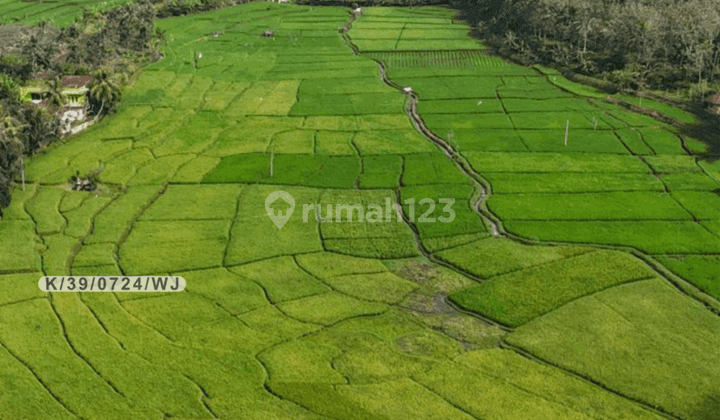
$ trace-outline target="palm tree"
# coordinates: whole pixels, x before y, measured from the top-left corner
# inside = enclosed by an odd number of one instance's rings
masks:
[[[3,74],[0,74],[0,95],[10,100],[14,103],[18,103],[21,102],[23,96],[18,85],[14,79]]]
[[[49,106],[54,107],[61,108],[65,102],[65,98],[62,94],[64,87],[61,80],[60,76],[56,76],[49,84]]]
[[[574,27],[575,26],[579,32],[582,39],[582,43],[583,47],[582,50],[581,57],[584,57],[587,52],[587,44],[589,35],[593,30],[598,20],[592,14],[592,10],[584,9],[580,15],[574,23]]]
[[[19,157],[23,191],[25,191],[25,184],[24,161],[23,155],[24,147],[20,134],[25,127],[15,118],[7,114],[2,120],[2,127],[9,142],[16,150],[16,152]]]
[[[112,79],[111,73],[106,69],[100,69],[93,75],[95,79],[90,87],[90,96],[95,99],[101,101],[101,107],[97,115],[101,115],[106,103],[112,103],[119,100],[121,95],[120,90],[116,83]]]

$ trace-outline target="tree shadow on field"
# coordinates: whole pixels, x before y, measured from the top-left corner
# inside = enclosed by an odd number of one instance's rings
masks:
[[[720,160],[720,130],[717,128],[720,127],[720,116],[713,115],[702,109],[695,107],[694,111],[701,123],[687,126],[681,129],[681,133],[687,136],[697,139],[706,145],[706,151],[697,155],[701,160],[705,160],[711,163]]]
[[[695,411],[691,417],[695,420],[720,420],[720,391],[707,395],[703,401],[698,405]]]

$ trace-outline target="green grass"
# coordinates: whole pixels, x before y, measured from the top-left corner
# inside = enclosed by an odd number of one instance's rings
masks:
[[[119,257],[119,264],[124,271],[139,275],[157,276],[172,270],[182,271],[186,270],[217,267],[222,264],[222,254],[227,244],[226,240],[214,239],[201,240],[190,242],[147,242],[140,239],[127,242],[125,246],[120,248]],[[153,259],[146,258],[149,254],[153,255]]]
[[[596,153],[621,154],[628,154],[627,150],[624,146],[612,132],[601,130],[590,130],[575,130],[568,134],[568,138],[567,145],[565,145],[565,135],[564,130],[517,130],[517,132],[529,149],[534,152],[556,152],[571,153],[575,152]]]
[[[697,219],[720,219],[720,195],[707,191],[677,191],[672,194],[673,197]]]
[[[3,354],[22,352],[25,360],[32,364],[34,373],[39,376],[44,383],[52,383],[56,390],[69,396],[63,403],[81,415],[91,417],[106,416],[119,419],[128,416],[148,416],[151,410],[143,407],[130,407],[125,399],[111,389],[104,380],[91,370],[87,364],[74,353],[63,336],[62,328],[48,300],[34,300],[17,305],[2,307],[0,313],[5,322],[12,324],[14,328],[4,328],[0,337],[5,344]],[[45,334],[38,334],[38,325],[45,330]],[[114,408],[112,414],[105,411],[110,405]],[[74,378],[79,382],[67,381],[66,378]],[[60,409],[60,416],[65,416],[65,411]],[[76,329],[70,329],[71,336],[75,333]],[[56,411],[59,407],[51,405]],[[35,377],[33,382],[38,383]]]
[[[268,367],[269,375],[273,381],[286,382],[305,382],[319,384],[338,384],[346,382],[344,377],[338,372],[333,369],[327,361],[340,355],[340,351],[332,346],[309,343],[302,341],[298,341],[288,345],[275,349],[263,354],[262,359]]]
[[[434,131],[441,132],[448,129],[481,129],[484,131],[487,129],[514,129],[511,119],[507,115],[500,113],[494,114],[487,114],[480,118],[474,118],[470,115],[464,114],[448,116],[444,115],[429,115],[424,118],[428,128]]]
[[[343,275],[347,275],[367,273],[375,273],[387,271],[387,267],[375,259],[365,259],[331,253],[316,253],[300,255],[297,258],[298,265],[321,279]]]
[[[10,274],[0,274],[0,284],[5,292],[0,299],[0,305],[5,305],[29,299],[40,298],[46,297],[48,293],[42,292],[38,287],[27,287],[28,284],[32,285],[37,283],[39,279],[44,275],[40,272],[26,272],[28,273]]]
[[[560,75],[551,75],[547,77],[552,83],[565,90],[580,96],[584,96],[598,98],[603,98],[607,96],[607,94],[594,88],[578,83],[573,82]]]
[[[633,153],[639,155],[654,155],[653,149],[644,140],[644,138],[638,130],[634,129],[620,129],[615,131],[615,133],[626,147]]]
[[[495,173],[483,173],[483,176],[491,182],[495,194],[540,193],[585,193],[623,191],[646,191],[663,192],[664,188],[662,183],[656,178],[649,174],[629,173],[576,173],[569,176],[564,173],[518,173],[499,172]],[[663,176],[662,180],[668,184],[668,180]]]
[[[405,296],[417,288],[417,284],[400,278],[390,273],[385,272],[383,273],[371,274],[351,275],[328,278],[325,282],[335,290],[360,299],[386,303],[390,304],[397,303],[403,300]]]
[[[92,234],[84,242],[89,243],[114,242],[119,241],[123,234],[129,227],[131,219],[137,214],[143,206],[147,205],[154,196],[160,192],[161,188],[157,186],[141,186],[128,188],[127,193],[120,197],[112,203],[101,213],[96,216]]]
[[[250,279],[262,287],[271,302],[276,303],[301,298],[307,296],[328,292],[330,288],[308,274],[296,265],[292,257],[281,257],[261,261],[229,269],[230,271],[242,277]]]
[[[360,238],[338,239],[327,239],[323,242],[325,249],[331,252],[336,252],[341,254],[366,258],[388,259],[407,258],[419,256],[419,252],[411,241],[411,237],[407,236],[396,238]]]
[[[335,292],[331,292],[323,294],[304,298],[280,304],[278,307],[285,313],[304,322],[323,325],[331,325],[343,319],[355,316],[379,314],[387,311],[387,306],[379,303],[364,302],[349,296]]]
[[[74,258],[73,263],[73,269],[81,267],[91,267],[107,265],[113,265],[116,263],[114,255],[115,244],[111,243],[101,243],[99,244],[95,244],[83,245],[80,250]]]
[[[685,151],[682,147],[680,140],[677,136],[665,130],[653,129],[639,129],[638,131],[642,136],[644,141],[653,149],[656,154],[663,155],[686,155]]]
[[[530,112],[545,112],[549,111],[564,112],[583,110],[584,111],[592,111],[596,109],[588,103],[572,98],[540,99],[541,100],[504,98],[502,101],[503,106],[509,113]],[[522,85],[528,86],[528,80],[523,78],[518,78]]]
[[[338,393],[331,384],[326,384],[319,382],[278,382],[272,381],[268,383],[269,388],[275,393],[291,400],[300,402],[314,411],[326,416],[351,420],[370,419],[382,419],[386,417],[380,415],[374,415],[364,409],[358,404]]]
[[[670,286],[660,280],[650,280],[617,287],[570,303],[553,313],[524,325],[506,339],[511,343],[532,352],[542,358],[583,375],[601,384],[631,397],[661,408],[683,419],[712,418],[706,399],[714,397],[718,366],[712,362],[718,351],[718,337],[711,332],[720,327],[717,317],[689,298],[679,293]],[[579,343],[585,350],[581,353],[577,351]],[[666,378],[674,378],[671,384]]]
[[[221,158],[205,156],[198,156],[182,165],[176,172],[170,181],[181,183],[199,183],[221,162]]]
[[[660,294],[620,284],[653,275],[627,253],[597,250],[592,244],[630,245],[651,253],[669,268],[710,294],[716,293],[720,225],[713,196],[720,174],[716,164],[687,157],[671,127],[592,98],[577,98],[535,71],[490,56],[447,7],[365,8],[350,32],[352,40],[388,50],[355,56],[336,31],[348,21],[348,8],[301,6],[263,2],[157,21],[168,37],[163,59],[149,65],[125,91],[117,113],[80,135],[63,140],[26,161],[26,192],[16,186],[0,227],[0,367],[8,380],[0,384],[0,418],[241,418],[246,419],[568,418],[650,418],[656,416],[616,392],[665,408],[680,418],[704,418],[698,411],[714,379],[715,326],[705,308],[683,313],[687,300],[670,289]],[[406,114],[407,97],[382,82],[374,59],[384,61],[392,81],[419,94],[418,111],[428,127],[455,147],[493,187],[489,204],[509,231],[529,238],[581,242],[582,246],[533,246],[495,237],[473,208],[478,189],[438,148],[416,130]],[[80,275],[180,275],[188,281],[184,293],[119,293],[45,294],[36,285],[42,274]],[[416,200],[415,219],[429,208],[419,200],[430,198],[438,204],[429,217],[443,215],[442,198],[454,198],[454,221],[408,225],[391,213],[390,222],[317,222],[314,212],[303,222],[304,206],[355,203],[382,210],[399,198]],[[529,335],[533,353],[597,381],[608,390],[496,346]],[[622,310],[655,315],[634,321],[646,330],[628,332],[628,324],[607,311],[567,310],[608,295]],[[295,199],[294,214],[280,230],[268,216],[266,197],[282,189]],[[466,296],[463,306],[520,327],[511,335],[445,303],[446,296]],[[68,191],[68,177],[103,166],[97,194]],[[546,326],[561,316],[562,335]],[[703,219],[694,223],[675,200]],[[563,144],[565,121],[570,118],[570,142]],[[288,210],[280,201],[267,204],[273,212]],[[586,95],[591,90],[567,83],[566,88]],[[268,28],[277,32],[273,40],[259,35]],[[626,221],[569,222],[568,218]],[[204,53],[196,69],[192,62],[195,52]],[[422,257],[417,240],[433,255]],[[639,220],[679,217],[684,221]],[[32,10],[53,6],[30,4]]]
[[[677,254],[716,252],[720,252],[720,239],[712,235],[697,224],[690,221],[616,221],[594,222],[570,221],[512,221],[505,224],[509,231],[524,236],[541,240],[570,242],[577,243],[592,243],[633,247],[652,254]]]
[[[485,232],[486,228],[479,217],[470,207],[470,198],[475,192],[474,187],[467,184],[440,184],[436,185],[413,186],[402,188],[401,194],[403,210],[409,219],[414,221],[421,238]]]
[[[623,100],[635,105],[659,111],[686,124],[692,124],[696,122],[696,119],[693,114],[684,111],[680,109],[654,100],[625,95],[612,95],[617,99]]]
[[[207,219],[211,217],[215,219],[231,219],[235,216],[236,206],[235,200],[240,194],[243,187],[236,185],[211,185],[205,186],[183,185],[170,185],[165,191],[141,216],[139,220],[143,221],[152,220],[182,220]]]
[[[88,197],[80,207],[63,213],[63,215],[67,221],[67,225],[64,230],[65,235],[77,238],[89,234],[92,227],[92,220],[94,216],[102,211],[104,207],[110,203],[112,198],[107,196],[102,197]]]
[[[29,185],[26,185],[24,191],[16,186],[15,190],[12,193],[12,200],[7,208],[3,208],[3,220],[31,220],[30,215],[26,212],[25,207],[26,202],[35,196],[37,189],[37,185],[33,184]]]
[[[610,287],[627,282],[651,278],[655,274],[644,263],[624,253],[609,251],[588,253],[535,267],[492,278],[478,286],[474,286],[454,293],[449,297],[463,308],[476,312],[514,327],[522,325],[575,299],[592,294]]]
[[[695,285],[705,292],[720,300],[720,270],[717,269],[720,267],[720,258],[716,256],[691,255],[685,256],[658,256],[657,259],[664,265],[677,274],[689,280]]]
[[[564,133],[566,126],[569,127],[569,134],[574,135],[578,129],[604,129],[608,127],[599,119],[596,125],[593,119],[595,114],[591,112],[580,113],[576,112],[561,112],[559,113],[537,112],[531,113],[513,113],[510,116],[515,127],[519,129],[528,129],[532,130],[549,129],[555,130],[561,135],[564,141]],[[582,141],[583,136],[578,136],[578,140]]]
[[[359,184],[361,188],[393,188],[399,185],[403,167],[403,156],[387,154],[382,155],[370,155],[363,157],[362,164],[363,173],[360,176]]]
[[[471,351],[457,358],[452,362],[444,363],[417,376],[418,381],[457,406],[479,418],[565,419],[594,418],[622,419],[626,416],[641,419],[658,419],[662,417],[609,392],[568,374],[523,357],[511,351],[494,349],[481,351]]]
[[[398,418],[404,416],[411,418],[419,418],[435,416],[446,419],[456,420],[468,420],[474,418],[464,412],[454,407],[439,396],[410,379],[402,379],[397,381],[374,384],[351,386],[342,386],[336,387],[341,396],[349,399],[359,406],[375,415],[382,413],[391,418]],[[401,407],[393,404],[393,400],[399,399],[408,401]],[[415,397],[409,399],[411,395]]]
[[[353,352],[349,352],[336,360],[337,369],[348,377],[354,384],[363,384],[383,382],[387,383],[394,380],[401,380],[406,377],[422,372],[430,368],[435,364],[433,360],[422,359],[398,352],[388,345],[381,346],[367,347]]]
[[[637,114],[619,109],[617,110],[611,110],[606,112],[610,116],[609,120],[611,121],[620,122],[627,126],[634,127],[640,127],[659,126],[659,122],[651,117],[646,116],[641,114]]]
[[[35,25],[44,20],[49,20],[53,26],[63,28],[71,25],[80,19],[83,14],[82,9],[106,9],[110,6],[106,2],[102,2],[95,0],[85,0],[81,2],[45,3],[36,1],[19,3],[15,2],[3,2],[0,6],[0,12],[3,16],[2,21],[8,24],[14,24]],[[121,0],[111,3],[116,6],[124,4],[129,2]]]
[[[127,184],[134,174],[143,166],[149,163],[154,157],[152,153],[146,148],[134,149],[113,160],[103,167],[103,171],[100,176],[101,181],[116,184]]]
[[[436,152],[432,154],[416,154],[404,156],[404,170],[402,178],[402,183],[407,186],[429,184],[462,184],[467,183],[465,176],[452,163],[444,154]]]
[[[649,168],[638,159],[631,156],[620,156],[604,154],[593,155],[589,154],[535,153],[505,153],[477,152],[473,151],[464,153],[476,169],[482,172],[532,172],[543,173],[562,172],[585,173],[593,172],[604,173],[637,173],[641,174],[650,173]]]
[[[61,232],[65,225],[65,220],[59,212],[59,204],[65,192],[62,188],[40,188],[35,196],[27,202],[26,209],[37,225],[37,232],[43,234],[49,234]]]
[[[661,176],[660,178],[663,183],[668,186],[670,191],[692,190],[705,191],[711,191],[718,188],[719,184],[710,177],[702,173],[692,172],[680,172]]]
[[[301,216],[302,204],[318,202],[318,191],[299,187],[286,187],[282,189],[293,196],[299,208],[294,209],[301,214],[296,214],[280,231],[267,216],[265,201],[268,195],[279,188],[271,186],[253,186],[246,189],[240,204],[235,221],[230,232],[230,240],[226,250],[225,265],[231,266],[276,256],[318,251],[323,249],[315,219],[310,219],[305,224]],[[287,211],[283,208],[278,208],[274,211]]]
[[[568,194],[526,194],[496,195],[492,197],[488,204],[491,210],[509,220],[629,220],[691,220],[691,216],[667,194],[651,192],[606,192],[608,193]]]
[[[697,172],[702,171],[700,167],[695,161],[693,157],[685,155],[662,155],[658,156],[648,156],[643,159],[657,172],[663,174],[667,174],[675,172]]]
[[[243,279],[224,268],[217,268],[213,269],[173,273],[184,278],[187,283],[186,289],[202,296],[215,302],[223,308],[233,313],[245,313],[252,310],[267,307],[268,303],[262,288],[254,282]]]
[[[422,152],[431,152],[436,150],[430,143],[413,130],[404,130],[360,131],[353,140],[362,155],[367,154],[383,154],[388,153],[392,154]]]
[[[499,100],[493,99],[476,100],[474,99],[449,99],[447,100],[421,100],[418,105],[418,112],[423,115],[435,114],[439,114],[492,113],[499,113],[503,112],[502,104]]]
[[[514,271],[589,252],[590,248],[572,247],[546,247],[522,245],[503,238],[489,238],[438,253],[439,258],[459,266],[481,278],[488,278]]]

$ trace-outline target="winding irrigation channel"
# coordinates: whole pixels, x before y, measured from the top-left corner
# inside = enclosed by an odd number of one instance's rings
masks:
[[[666,280],[682,293],[697,301],[713,313],[720,316],[720,301],[704,293],[698,288],[670,271],[653,258],[636,248],[626,246],[576,242],[542,241],[529,239],[506,231],[499,217],[488,208],[487,202],[492,195],[492,188],[490,183],[474,170],[470,162],[450,144],[427,128],[417,111],[417,104],[420,98],[414,90],[406,91],[387,77],[387,68],[381,60],[372,59],[379,65],[379,76],[384,83],[404,94],[408,99],[404,110],[415,128],[444,153],[476,186],[477,192],[471,207],[489,228],[493,237],[503,237],[527,245],[554,246],[585,246],[601,249],[618,250],[627,252],[638,258],[660,277]],[[453,270],[480,282],[484,280],[464,270],[437,257],[427,250],[421,242],[417,228],[411,221],[404,218],[415,234],[415,239],[422,254],[430,260]],[[344,41],[356,55],[362,56],[361,52],[348,36],[353,22],[360,16],[351,11],[351,17],[340,32]],[[651,116],[661,121],[672,121],[673,125],[679,124],[674,119],[654,111]],[[478,315],[477,317],[509,331],[513,328]],[[646,114],[643,110],[633,106],[630,111]],[[452,305],[457,309],[457,305]]]
[[[405,108],[405,112],[416,129],[443,152],[473,183],[477,190],[471,207],[489,228],[493,237],[503,237],[526,245],[547,246],[585,246],[601,249],[621,250],[629,253],[640,259],[661,278],[665,279],[682,293],[700,303],[713,313],[720,316],[720,302],[670,271],[650,256],[633,247],[596,244],[592,243],[548,241],[533,240],[510,233],[505,230],[499,217],[488,208],[487,203],[492,194],[491,184],[472,168],[470,162],[450,144],[430,130],[417,112],[417,104],[420,98],[414,91],[405,89],[388,78],[385,64],[380,60],[372,59],[379,65],[379,76],[385,84],[405,94],[408,99]],[[579,379],[604,389],[627,400],[632,401],[650,411],[669,419],[678,420],[673,414],[646,402],[629,396],[610,388],[587,376],[543,359],[523,349],[510,344],[501,339],[500,346],[541,364],[559,369]],[[419,250],[427,259],[480,282],[485,280],[435,256],[422,244],[418,229],[403,212],[403,218],[413,232]],[[476,318],[489,324],[494,325],[507,332],[513,332],[513,328],[479,314],[465,310],[446,297],[445,302],[457,311]],[[351,11],[351,17],[340,31],[345,43],[351,48],[356,55],[363,55],[348,35],[353,23],[360,16]],[[663,122],[674,119],[655,112],[651,116]],[[645,113],[642,109],[630,108],[634,113]],[[400,204],[400,193],[398,189],[396,195]]]

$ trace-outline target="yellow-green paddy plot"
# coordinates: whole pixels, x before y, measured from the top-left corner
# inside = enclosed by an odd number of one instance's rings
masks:
[[[631,398],[659,407],[679,418],[688,419],[712,419],[716,414],[717,385],[720,375],[717,364],[712,361],[718,358],[718,331],[720,319],[699,304],[659,280],[647,280],[617,287],[570,303],[557,311],[526,324],[508,337],[509,342],[569,371],[575,372]],[[585,350],[578,353],[578,344]]]
[[[631,247],[652,254],[702,255],[720,252],[720,237],[712,222],[720,217],[716,211],[718,182],[712,165],[689,155],[677,129],[653,119],[604,102],[604,96],[595,90],[566,80],[558,73],[545,68],[529,69],[508,64],[497,59],[476,59],[468,52],[448,52],[430,45],[422,52],[377,51],[358,42],[362,54],[385,64],[389,79],[400,86],[412,88],[419,98],[418,113],[427,127],[461,153],[478,173],[492,184],[493,194],[488,203],[489,209],[499,217],[509,232],[535,240]],[[350,32],[352,39],[380,38],[379,19],[389,23],[404,19],[404,14],[381,13],[381,19],[371,13],[371,19],[360,19]],[[683,111],[648,100],[647,106],[688,122],[689,118]],[[699,274],[696,280],[689,269],[674,263],[676,270],[698,285],[706,283],[706,276]]]
[[[221,418],[226,419],[660,419],[657,410],[693,420],[714,403],[717,317],[663,283],[649,267],[626,252],[596,249],[587,244],[611,242],[617,232],[629,235],[637,247],[670,254],[660,261],[713,294],[715,258],[704,254],[718,231],[717,214],[701,205],[712,189],[704,167],[675,149],[672,130],[576,97],[535,71],[488,57],[448,8],[365,8],[350,33],[353,42],[392,46],[370,58],[354,54],[337,31],[351,18],[346,8],[255,3],[158,22],[169,38],[163,59],[148,66],[127,90],[116,115],[28,160],[26,191],[17,188],[0,224],[0,365],[0,418],[99,419]],[[582,242],[577,246],[526,245],[496,236],[474,209],[479,193],[475,183],[413,126],[405,112],[406,96],[381,82],[372,58],[390,62],[389,75],[418,92],[422,118],[439,136],[445,136],[496,188],[489,204],[511,231],[531,231],[542,239]],[[116,275],[183,276],[188,286],[180,293],[44,293],[36,285],[41,275],[107,276]],[[69,176],[99,169],[100,188],[94,193],[69,191]],[[586,303],[606,297],[637,329],[618,324],[614,314],[583,309]],[[604,234],[564,235],[563,223],[599,224]],[[556,143],[567,119],[571,124],[570,150]],[[294,202],[266,199],[279,190],[291,195]],[[551,363],[533,359],[503,343],[518,346]],[[514,333],[484,318],[518,328]],[[275,31],[274,39],[261,36],[266,28]],[[638,350],[630,358],[616,348]],[[269,216],[289,216],[283,225]]]

